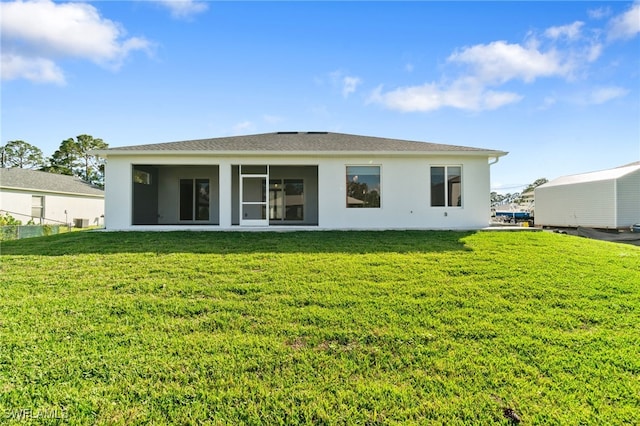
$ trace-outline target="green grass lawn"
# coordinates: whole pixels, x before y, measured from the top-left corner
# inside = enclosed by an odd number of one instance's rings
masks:
[[[549,233],[467,232],[122,233],[84,232],[2,243],[0,298],[0,424],[73,424],[510,424],[502,410],[512,408],[525,424],[624,424],[640,420],[640,248]]]

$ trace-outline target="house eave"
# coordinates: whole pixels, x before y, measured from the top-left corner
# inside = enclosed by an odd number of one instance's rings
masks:
[[[104,194],[93,194],[72,192],[60,191],[48,190],[44,189],[28,188],[20,187],[4,186],[0,186],[0,191],[6,190],[9,191],[21,192],[36,193],[48,194],[68,196],[81,197],[101,199],[105,198]]]
[[[197,156],[220,157],[252,157],[256,156],[265,157],[325,157],[329,158],[344,157],[359,157],[363,156],[374,157],[429,157],[433,156],[442,157],[446,156],[465,157],[480,157],[495,158],[505,156],[509,152],[492,150],[444,151],[281,151],[263,150],[249,151],[245,150],[231,151],[180,150],[121,150],[115,149],[90,151],[92,155],[96,155],[103,158],[118,157],[184,157]]]

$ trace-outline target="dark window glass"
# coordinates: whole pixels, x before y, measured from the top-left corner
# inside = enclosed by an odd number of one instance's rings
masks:
[[[445,206],[445,187],[444,183],[445,179],[445,167],[431,167],[431,206]]]
[[[197,203],[197,214],[195,219],[198,220],[209,221],[209,179],[196,179]]]
[[[285,220],[303,220],[304,216],[303,214],[304,204],[304,195],[303,180],[284,180],[285,196]]]
[[[193,220],[193,209],[194,205],[193,188],[193,179],[180,179],[180,220]]]
[[[209,179],[180,179],[180,220],[189,221],[193,220],[202,221],[210,221],[210,215],[209,202],[210,188]]]
[[[447,167],[447,177],[448,187],[447,185],[448,206],[455,206],[460,207],[462,199],[461,198],[461,167]]]

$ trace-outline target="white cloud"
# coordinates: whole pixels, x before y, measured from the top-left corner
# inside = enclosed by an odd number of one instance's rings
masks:
[[[594,43],[587,47],[586,52],[586,60],[589,62],[593,62],[598,59],[601,55],[603,51],[603,45],[600,43]]]
[[[62,71],[53,61],[42,58],[28,58],[16,55],[14,55],[10,54],[3,54],[0,58],[0,67],[3,80],[10,80],[22,78],[38,83],[53,83],[62,85],[66,82]]]
[[[566,94],[559,96],[554,95],[545,97],[542,103],[538,108],[540,110],[544,110],[548,109],[554,105],[560,103],[566,103],[583,107],[586,107],[594,105],[600,105],[616,99],[624,97],[629,94],[630,90],[617,86],[595,86],[588,90],[578,91],[570,94]]]
[[[511,92],[487,90],[481,83],[473,79],[461,79],[448,86],[435,83],[428,83],[418,86],[403,87],[383,93],[381,85],[375,89],[369,98],[369,102],[381,104],[388,108],[405,112],[427,112],[449,107],[471,111],[492,110],[521,100],[522,96]]]
[[[338,70],[333,72],[329,73],[333,85],[339,87],[341,91],[344,98],[346,98],[351,94],[355,92],[357,88],[362,82],[360,78],[356,76],[345,75],[344,71]]]
[[[118,69],[129,54],[136,50],[149,50],[150,44],[146,39],[135,37],[125,38],[125,31],[119,24],[101,17],[96,8],[86,3],[55,3],[50,0],[7,2],[0,3],[0,19],[3,43],[2,56],[2,63],[10,65],[10,73],[3,72],[3,79],[25,78],[36,81],[64,82],[64,75],[56,60],[67,57],[85,59],[113,69]]]
[[[622,97],[626,96],[628,94],[628,90],[620,87],[610,86],[612,87],[602,87],[594,89],[589,95],[587,101],[588,104],[602,104],[611,100]]]
[[[512,89],[505,90],[505,85],[513,86],[519,81],[529,85],[540,79],[557,78],[572,81],[589,77],[588,68],[601,57],[607,45],[602,39],[603,31],[597,28],[587,28],[583,21],[575,21],[570,24],[550,27],[540,32],[532,31],[521,44],[499,41],[463,47],[452,52],[446,60],[446,73],[439,79],[419,85],[398,87],[385,90],[380,86],[369,95],[368,102],[380,104],[390,109],[406,112],[418,111],[427,112],[446,107],[472,111],[479,111],[496,109],[522,100],[523,96]],[[640,1],[636,1],[626,12],[610,20],[607,39],[628,39],[640,33]],[[628,90],[618,87],[596,88],[589,94],[574,100],[582,104],[599,104],[626,95]],[[611,12],[609,8],[588,11],[591,17],[601,19]],[[555,97],[545,97],[542,108],[548,108],[557,102]]]
[[[205,12],[208,8],[208,6],[204,1],[186,0],[155,0],[156,2],[169,9],[173,17],[179,19],[188,19],[199,13]]]
[[[388,108],[406,112],[413,111],[427,112],[446,107],[472,111],[493,110],[522,100],[523,96],[512,91],[496,90],[495,87],[516,79],[529,83],[541,77],[560,76],[569,76],[572,69],[571,63],[554,49],[540,51],[534,39],[526,46],[499,41],[464,48],[451,54],[448,59],[448,63],[468,65],[468,71],[450,82],[432,82],[417,86],[403,87],[383,93],[382,88],[378,87],[370,96],[369,101],[382,104]]]
[[[358,85],[362,83],[362,81],[360,78],[351,76],[345,76],[342,80],[343,86],[342,93],[345,98],[349,96],[350,94],[355,92]]]
[[[612,10],[608,7],[601,7],[596,9],[591,9],[587,11],[589,18],[597,20],[602,19],[610,15]]]
[[[490,90],[483,93],[479,103],[480,107],[477,109],[486,110],[493,110],[509,104],[518,102],[524,97],[516,93],[510,92],[504,92],[492,91]]]
[[[514,81],[520,81],[530,84],[541,78],[561,78],[569,80],[574,79],[576,74],[588,64],[598,59],[603,52],[603,45],[597,41],[597,37],[587,37],[582,34],[583,22],[577,21],[568,25],[551,27],[544,31],[542,41],[538,39],[534,33],[530,33],[524,43],[510,43],[506,41],[497,41],[465,47],[454,51],[447,59],[447,64],[461,66],[458,75],[415,86],[401,87],[384,92],[380,85],[369,97],[369,102],[381,104],[388,108],[403,111],[432,111],[446,107],[474,111],[492,110],[518,102],[523,99],[522,95],[511,90],[500,90],[501,86]],[[552,105],[546,102],[545,108]],[[557,45],[562,40],[563,46]]]
[[[561,55],[553,48],[545,52],[539,51],[536,45],[524,46],[517,44],[510,44],[504,41],[497,41],[487,44],[482,44],[465,48],[450,55],[447,61],[468,64],[472,69],[472,73],[483,81],[487,82],[502,83],[514,79],[520,79],[526,82],[531,82],[540,77],[557,76],[566,76],[570,74],[571,68],[568,63],[564,63]]]
[[[640,31],[640,2],[635,2],[626,12],[611,19],[609,23],[608,40],[628,39],[635,37]]]
[[[570,40],[575,40],[581,36],[581,30],[585,22],[577,21],[574,23],[562,26],[557,26],[548,28],[544,33],[548,38],[554,39],[558,39],[564,37]]]

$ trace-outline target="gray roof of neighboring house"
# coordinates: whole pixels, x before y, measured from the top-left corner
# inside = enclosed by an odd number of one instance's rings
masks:
[[[414,153],[453,153],[484,154],[500,156],[507,152],[478,148],[384,138],[327,132],[275,132],[271,133],[253,135],[224,137],[216,138],[120,147],[97,151],[101,155],[151,152],[155,153],[198,152],[206,151],[246,153],[255,152],[291,153],[310,153],[314,152],[331,153],[363,152]]]
[[[76,177],[26,169],[16,168],[0,168],[0,188],[6,188],[59,193],[98,196],[104,196],[103,190],[83,181]]]
[[[636,173],[640,171],[640,162],[635,162],[626,165],[610,169],[592,172],[563,176],[555,179],[545,184],[538,187],[539,188],[547,188],[557,186],[570,185],[575,184],[619,179],[632,173]]]

